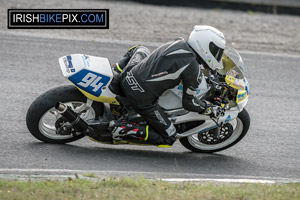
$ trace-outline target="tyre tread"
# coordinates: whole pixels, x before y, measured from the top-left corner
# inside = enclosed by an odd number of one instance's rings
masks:
[[[242,120],[243,124],[243,130],[240,136],[232,143],[226,146],[219,149],[209,150],[204,150],[196,148],[190,144],[187,137],[181,138],[180,141],[183,146],[188,149],[194,152],[203,153],[211,153],[221,151],[231,147],[239,142],[247,133],[250,126],[250,117],[246,109],[242,109],[244,110],[238,114],[238,117]]]
[[[49,138],[43,135],[39,130],[38,126],[40,118],[50,109],[55,106],[56,102],[61,101],[59,102],[78,101],[85,102],[86,98],[75,86],[71,85],[67,85],[63,86],[60,86],[52,89],[44,93],[34,100],[30,106],[27,112],[26,118],[26,122],[28,129],[33,136],[39,140],[48,143],[63,144],[75,141],[85,136],[82,134],[78,135],[78,136],[67,139],[57,140]],[[93,102],[92,106],[95,110],[97,116],[103,113],[103,104],[98,102]]]

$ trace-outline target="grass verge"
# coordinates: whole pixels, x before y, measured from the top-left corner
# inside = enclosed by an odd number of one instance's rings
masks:
[[[40,200],[53,199],[69,200],[86,199],[111,199],[134,200],[136,199],[151,200],[155,199],[160,200],[171,199],[173,200],[182,199],[186,200],[191,199],[206,199],[210,200],[223,199],[234,200],[262,199],[283,200],[300,199],[300,183],[276,184],[244,184],[222,183],[197,183],[191,182],[173,183],[162,181],[153,181],[142,178],[135,179],[131,178],[110,178],[97,181],[91,181],[83,179],[69,179],[65,181],[48,180],[38,181],[14,181],[0,180],[0,200],[21,200],[36,199]]]

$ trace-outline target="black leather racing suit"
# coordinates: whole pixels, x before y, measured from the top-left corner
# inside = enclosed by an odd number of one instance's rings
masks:
[[[122,72],[121,75],[120,85],[126,96],[128,102],[136,112],[140,114],[149,124],[151,129],[149,133],[147,141],[152,144],[167,144],[171,145],[175,142],[176,130],[174,126],[162,109],[158,104],[157,100],[165,91],[178,85],[182,82],[183,86],[183,96],[182,103],[184,108],[190,111],[199,112],[203,112],[206,106],[205,102],[200,101],[194,97],[196,93],[196,89],[200,83],[201,79],[201,69],[199,64],[196,59],[196,55],[184,39],[179,39],[168,43],[158,48],[143,60],[137,64],[133,65],[129,62]],[[136,53],[131,57],[134,59]]]

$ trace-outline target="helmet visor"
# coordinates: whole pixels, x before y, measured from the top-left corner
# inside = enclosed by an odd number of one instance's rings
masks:
[[[212,42],[210,42],[209,47],[209,49],[211,53],[219,63],[222,58],[222,54],[223,56],[224,49],[221,48],[216,45]]]

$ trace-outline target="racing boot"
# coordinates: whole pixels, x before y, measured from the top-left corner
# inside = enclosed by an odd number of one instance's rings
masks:
[[[127,65],[135,51],[138,46],[139,45],[134,45],[136,46],[131,47],[126,53],[118,62],[119,63],[117,63],[112,66],[115,72],[120,73],[121,73],[126,65]]]
[[[117,141],[123,140],[138,141],[136,140],[143,142],[146,136],[146,127],[135,123],[130,122],[113,120],[113,121],[110,122],[109,126],[109,130],[110,130],[112,134],[112,138]]]

